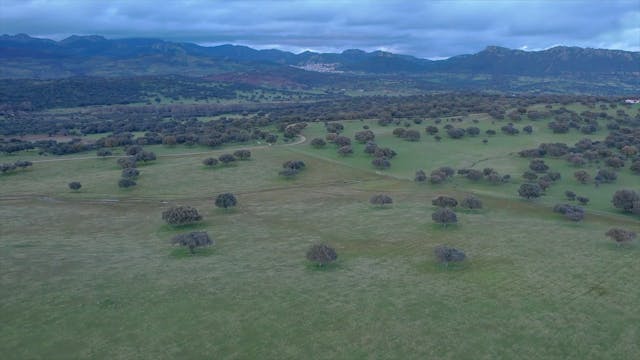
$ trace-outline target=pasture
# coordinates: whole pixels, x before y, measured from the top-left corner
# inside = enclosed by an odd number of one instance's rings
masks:
[[[87,153],[82,159],[38,162],[31,168],[0,177],[0,351],[4,358],[63,359],[79,358],[348,359],[486,359],[507,358],[530,359],[633,359],[640,351],[640,260],[640,244],[618,247],[603,235],[608,228],[617,226],[640,232],[639,218],[622,214],[610,204],[612,193],[621,188],[639,189],[640,178],[625,167],[614,184],[579,185],[571,174],[576,170],[561,159],[544,159],[562,177],[540,200],[520,200],[516,192],[529,161],[516,152],[547,142],[576,143],[584,134],[552,134],[544,121],[533,122],[534,134],[505,135],[484,115],[470,115],[460,126],[480,126],[480,136],[437,141],[423,131],[433,120],[409,127],[421,130],[421,141],[411,143],[391,135],[395,125],[383,127],[371,119],[344,121],[344,134],[350,137],[367,124],[376,135],[376,142],[399,153],[388,170],[374,170],[361,144],[354,143],[354,155],[341,157],[332,143],[319,150],[309,146],[310,139],[327,134],[322,123],[311,123],[302,133],[307,141],[296,145],[252,146],[252,159],[210,169],[202,165],[202,159],[230,151],[157,146],[144,147],[160,155],[156,161],[141,166],[137,187],[120,190],[116,184],[121,172],[114,158],[98,159]],[[508,184],[474,183],[459,177],[439,185],[414,183],[415,170],[431,171],[439,166],[493,168],[513,178]],[[444,194],[460,198],[473,193],[484,201],[483,210],[458,211],[458,224],[445,228],[432,222],[432,198]],[[551,211],[554,204],[564,202],[565,189],[591,198],[584,221],[574,223]],[[209,232],[216,244],[192,256],[168,243],[173,235],[195,229]],[[164,209],[175,204],[195,206],[204,217],[202,223],[179,228],[168,227],[159,216]],[[307,248],[320,241],[336,247],[339,261],[323,269],[313,266],[303,257]],[[432,249],[441,243],[464,249],[469,260],[447,268],[435,262]],[[308,168],[291,180],[277,176],[283,161],[302,159]],[[238,198],[238,207],[227,211],[213,207],[215,194],[232,191]],[[394,199],[393,207],[379,209],[368,204],[369,197],[384,192]],[[16,159],[39,159],[35,154],[0,155],[0,162]],[[83,183],[79,192],[71,192],[66,185],[72,180]],[[498,135],[485,137],[485,129],[498,129]],[[607,132],[603,129],[589,138],[602,139]],[[196,152],[208,154],[168,156]],[[585,168],[594,173],[597,164]]]

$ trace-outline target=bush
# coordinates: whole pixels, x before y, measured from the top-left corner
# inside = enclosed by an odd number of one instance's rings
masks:
[[[189,233],[176,235],[171,239],[172,244],[176,244],[181,246],[188,247],[191,254],[195,253],[195,249],[199,247],[209,246],[214,244],[214,242],[209,236],[206,232],[191,232]]]
[[[126,168],[122,170],[122,175],[121,173],[122,178],[130,179],[134,179],[138,177],[140,173],[138,169],[134,168]]]
[[[70,189],[75,191],[79,190],[82,186],[80,182],[73,181],[75,182],[69,182],[68,186]]]
[[[527,183],[521,185],[518,191],[519,196],[523,197],[527,199],[536,198],[542,195],[542,189],[539,184]]]
[[[633,190],[623,189],[624,190],[619,190],[614,193],[612,200],[614,207],[621,209],[625,212],[640,214],[640,195]]]
[[[636,233],[634,232],[619,228],[611,228],[604,234],[617,243],[618,247],[619,246],[624,243],[628,243],[632,241],[636,238]]]
[[[118,182],[118,186],[121,188],[128,188],[134,186],[138,184],[133,180],[128,178],[121,178]]]
[[[310,247],[306,254],[306,258],[310,261],[321,267],[326,265],[336,260],[338,256],[334,248],[324,244],[315,244]]]
[[[415,174],[415,176],[414,181],[419,182],[424,182],[427,180],[427,176],[424,170],[417,170]]]
[[[461,250],[451,247],[443,246],[439,246],[434,249],[434,254],[438,262],[442,263],[448,266],[449,262],[463,262],[466,258],[466,254]]]
[[[435,211],[432,215],[432,220],[443,225],[443,226],[447,226],[448,224],[452,224],[457,223],[457,217],[454,211],[450,209],[445,207],[446,208],[440,208]]]
[[[241,149],[236,151],[233,154],[236,158],[242,161],[247,160],[249,160],[251,157],[251,150]]]
[[[192,207],[188,206],[176,206],[168,209],[162,213],[162,219],[166,222],[171,225],[184,225],[194,223],[202,220],[202,216],[199,214],[198,210]]]
[[[374,205],[382,207],[386,205],[392,204],[393,202],[392,198],[390,196],[383,194],[376,194],[378,195],[373,195],[369,200],[372,205]]]
[[[371,163],[372,163],[372,165],[378,169],[382,169],[381,170],[389,168],[391,165],[390,161],[385,158],[381,157],[382,158],[374,158]]]
[[[467,196],[462,200],[460,204],[462,208],[471,209],[481,209],[483,206],[481,200],[473,196]]]
[[[223,208],[225,209],[236,206],[237,202],[237,200],[234,194],[230,193],[222,193],[217,196],[215,200],[215,206],[219,208]]]
[[[311,145],[316,148],[320,148],[326,146],[326,141],[320,138],[315,138],[311,140]]]
[[[231,163],[236,161],[236,157],[234,155],[230,154],[223,154],[219,156],[218,159],[222,164],[227,165]]]
[[[218,159],[211,157],[210,157],[203,160],[203,165],[212,167],[217,165],[219,161],[218,160]]]
[[[432,205],[440,207],[455,207],[459,204],[455,198],[444,196],[438,196],[438,197],[432,200]]]

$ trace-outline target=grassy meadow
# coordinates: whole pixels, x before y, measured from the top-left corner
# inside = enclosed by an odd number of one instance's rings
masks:
[[[372,120],[343,121],[347,137],[369,124],[379,145],[393,148],[398,154],[387,171],[374,170],[361,144],[354,143],[354,155],[341,157],[331,143],[321,150],[309,146],[310,139],[326,135],[322,123],[312,123],[302,132],[307,141],[295,145],[252,146],[252,159],[214,168],[202,166],[202,159],[232,150],[150,146],[160,157],[155,161],[141,166],[137,187],[119,190],[117,183],[121,171],[114,158],[96,159],[91,152],[72,160],[50,156],[26,170],[0,176],[0,349],[4,359],[202,359],[634,359],[640,351],[640,244],[618,247],[603,235],[608,228],[616,226],[640,232],[639,218],[622,214],[610,204],[612,193],[621,188],[640,190],[640,178],[623,167],[615,184],[580,185],[573,178],[574,169],[563,160],[545,158],[546,164],[563,175],[539,200],[527,201],[518,198],[517,189],[529,161],[516,153],[544,142],[564,142],[571,145],[582,138],[603,139],[606,129],[588,137],[574,130],[564,135],[551,134],[544,121],[532,122],[534,134],[504,135],[485,115],[470,115],[457,127],[479,126],[481,136],[437,141],[423,131],[433,120],[410,126],[421,131],[420,142],[407,142],[390,134],[396,126],[380,127]],[[491,168],[512,176],[511,184],[493,185],[457,177],[441,185],[417,184],[412,180],[416,169],[432,170],[442,166]],[[484,201],[484,210],[458,211],[458,225],[443,227],[433,223],[431,199],[444,193],[459,199],[471,192]],[[553,205],[564,201],[565,189],[590,198],[584,222],[574,223],[551,211]],[[195,206],[205,218],[200,224],[175,228],[163,223],[160,212],[174,204]],[[171,236],[193,230],[208,231],[216,244],[193,255],[169,244]],[[321,270],[305,260],[307,247],[320,241],[336,247],[339,261]],[[464,263],[445,267],[436,263],[432,250],[441,243],[463,249],[469,257]],[[295,179],[284,179],[277,175],[283,161],[301,159],[308,165]],[[230,210],[216,209],[212,203],[216,193],[234,192],[239,206]],[[395,203],[390,208],[374,208],[367,200],[377,192],[391,195]],[[41,158],[31,152],[0,157],[0,162]],[[483,145],[484,130],[491,128],[499,132]],[[82,182],[81,190],[73,193],[66,185],[71,181]],[[595,165],[584,168],[595,174]]]

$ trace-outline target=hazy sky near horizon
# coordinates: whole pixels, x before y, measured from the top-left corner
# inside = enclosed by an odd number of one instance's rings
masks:
[[[357,48],[369,51],[378,49],[428,58],[440,58],[480,51],[489,44],[532,51],[562,45],[640,51],[640,0],[559,0],[395,1],[269,1],[265,0],[231,1],[211,1],[197,0],[183,1],[115,0],[111,1],[93,0],[0,0],[0,32],[4,34],[22,33],[59,40],[73,34],[83,35],[98,34],[109,38],[148,37],[210,45],[228,43],[248,45],[257,48],[275,48],[297,52],[308,50],[324,52],[338,52],[346,49]]]

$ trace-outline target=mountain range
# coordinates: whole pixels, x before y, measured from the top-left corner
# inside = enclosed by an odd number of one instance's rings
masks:
[[[40,79],[85,76],[114,76],[177,75],[237,81],[250,77],[263,76],[286,78],[285,83],[339,79],[345,76],[393,76],[413,79],[443,75],[475,79],[487,76],[492,79],[524,77],[552,79],[565,78],[600,87],[604,81],[610,89],[620,80],[627,90],[640,91],[640,52],[560,46],[540,51],[526,51],[490,46],[475,54],[467,54],[436,61],[382,51],[366,52],[355,48],[338,53],[320,53],[308,51],[297,54],[274,49],[259,50],[239,45],[201,46],[190,43],[182,43],[146,38],[108,39],[99,35],[83,36],[74,35],[60,41],[32,37],[26,34],[0,35],[0,78],[25,78]]]

